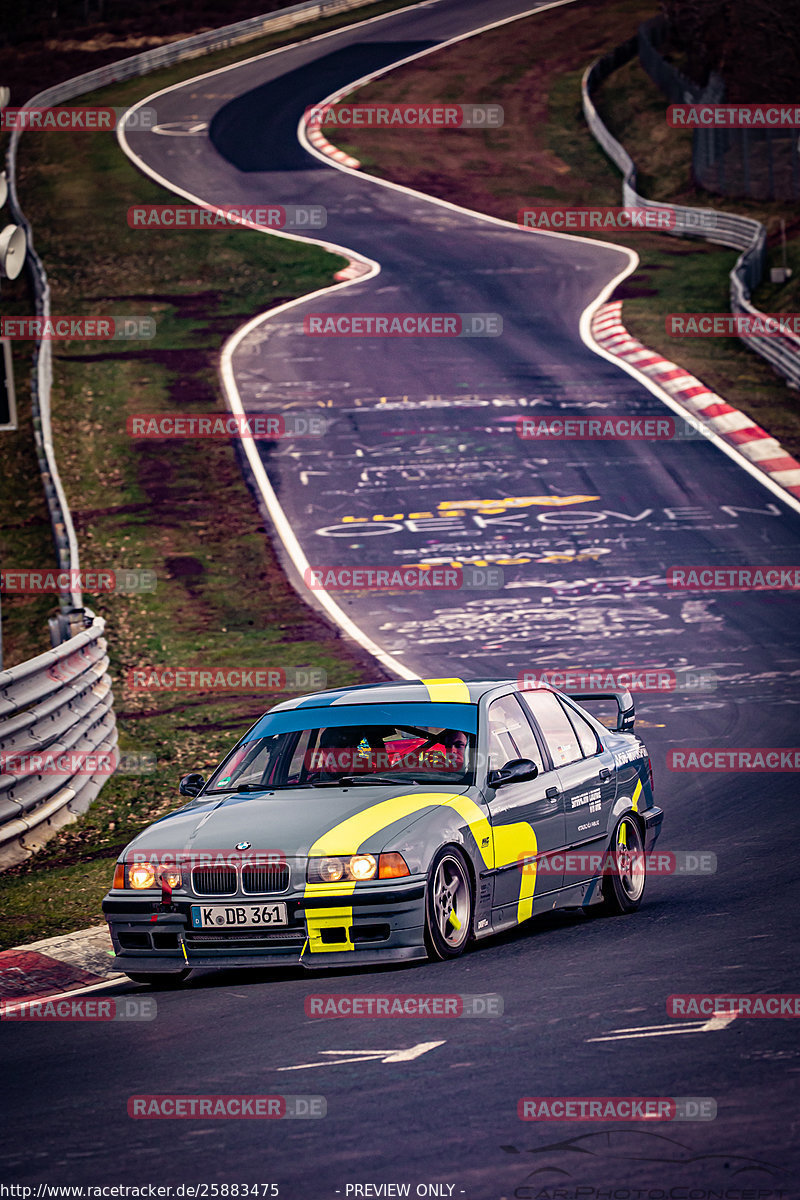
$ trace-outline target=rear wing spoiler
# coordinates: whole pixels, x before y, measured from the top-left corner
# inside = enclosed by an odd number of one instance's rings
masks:
[[[614,732],[628,732],[634,730],[635,718],[635,705],[630,692],[626,690],[602,691],[595,692],[589,691],[565,693],[569,698],[579,702],[585,700],[616,700],[618,711],[617,723],[614,727]]]

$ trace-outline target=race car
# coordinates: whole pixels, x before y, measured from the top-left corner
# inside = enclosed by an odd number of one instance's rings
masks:
[[[646,883],[646,861],[660,830],[663,813],[654,803],[651,759],[634,729],[634,705],[629,692],[564,694],[547,685],[524,689],[511,680],[426,679],[350,687],[293,698],[271,708],[241,739],[207,781],[196,772],[182,778],[179,791],[190,801],[144,830],[122,851],[104,905],[119,968],[133,980],[156,984],[185,977],[191,969],[301,964],[308,969],[458,957],[468,945],[559,907],[626,914],[639,907]],[[616,722],[610,729],[583,706],[590,700],[616,701]]]

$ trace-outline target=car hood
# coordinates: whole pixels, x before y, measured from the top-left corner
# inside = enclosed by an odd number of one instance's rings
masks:
[[[320,853],[355,853],[359,848],[381,850],[406,826],[419,818],[422,814],[469,790],[466,786],[451,787],[421,784],[415,785],[308,788],[201,798],[150,825],[126,847],[122,857],[129,860],[135,852],[215,851],[226,855],[234,852],[238,843],[249,843],[248,853],[275,851],[287,858],[307,855],[315,845]]]

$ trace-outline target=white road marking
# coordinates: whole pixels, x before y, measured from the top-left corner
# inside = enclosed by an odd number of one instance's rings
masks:
[[[307,1069],[360,1061],[380,1061],[386,1063],[414,1060],[429,1051],[443,1045],[445,1040],[437,1041],[421,1043],[406,1049],[393,1050],[322,1050],[319,1054],[334,1056],[346,1055],[350,1057],[330,1059],[322,1062],[313,1062],[278,1068],[279,1072],[300,1069]]]
[[[310,563],[276,494],[252,438],[240,440],[257,487],[297,575],[288,574],[291,582],[306,601],[322,607],[336,624],[394,675],[409,680],[418,674],[367,636],[324,588],[310,592],[305,583],[305,572]],[[223,386],[230,411],[239,416],[246,412],[237,386],[233,359],[238,346],[252,330],[291,308],[306,304],[318,296],[371,279],[380,273],[380,263],[356,251],[319,239],[271,229],[261,231],[273,236],[319,245],[330,252],[342,254],[350,263],[359,262],[366,268],[361,279],[349,279],[286,302],[253,318],[233,334],[223,346],[220,365]],[[631,248],[614,243],[595,242],[596,246],[625,255],[627,263],[582,312],[579,325],[580,338],[590,350],[624,370],[679,415],[685,416],[685,409],[646,374],[604,348],[593,336],[590,323],[597,309],[608,300],[617,284],[635,271],[640,256]],[[459,214],[466,214],[480,222],[519,230],[517,223],[493,217],[348,167],[317,150],[306,136],[305,115],[298,122],[297,137],[303,148],[330,168],[351,174],[379,186]],[[550,0],[550,2],[442,41],[348,84],[319,102],[321,108],[371,80],[436,51],[504,25],[574,2],[570,0]],[[784,490],[715,433],[703,430],[704,436],[796,511],[800,512],[800,502]],[[127,140],[124,120],[118,124],[117,137],[121,148],[142,171],[172,192],[213,211],[215,206],[161,175],[133,151]],[[160,96],[287,51],[299,43],[294,43],[206,73],[176,85],[171,85],[135,103],[129,115]],[[595,241],[557,231],[535,230],[532,235],[580,242]],[[390,17],[389,13],[344,27],[350,30]],[[337,35],[342,30],[333,30],[306,40],[305,44]]]
[[[208,122],[173,122],[154,126],[148,131],[154,134],[169,136],[199,136],[206,133],[208,126]]]
[[[739,1015],[737,1011],[730,1013],[716,1013],[702,1026],[701,1031],[708,1031],[725,1028],[728,1025]]]
[[[393,674],[403,679],[416,679],[418,674],[374,642],[335,601],[325,589],[310,591],[304,582],[306,570],[310,565],[291,524],[275,493],[253,439],[241,439],[241,445],[256,485],[296,573],[296,580],[289,576],[299,594],[307,601],[324,609],[335,624]],[[363,282],[380,274],[380,264],[361,253],[328,241],[280,230],[251,226],[259,232],[284,239],[318,245],[332,253],[341,255],[349,261],[362,263],[367,270],[360,277],[329,285],[258,314],[233,334],[223,346],[220,365],[223,387],[230,410],[238,416],[246,413],[236,381],[233,358],[238,346],[254,329],[290,309],[308,303],[317,297]],[[134,151],[127,140],[125,124],[135,111],[166,94],[196,85],[209,78],[288,51],[301,43],[293,43],[161,89],[135,103],[117,128],[117,139],[123,151],[140,170],[170,191],[211,211],[218,211],[214,205],[159,173]],[[305,116],[298,124],[298,137],[304,148],[328,167],[352,174],[376,185],[460,214],[465,214],[480,222],[520,230],[516,222],[495,218],[350,168],[315,149],[305,136]],[[552,0],[545,4],[443,41],[430,48],[398,61],[347,86],[344,91],[423,56],[491,29],[570,3],[575,0]],[[597,304],[605,301],[618,281],[634,271],[639,262],[638,255],[630,249],[611,243],[597,242],[598,246],[625,253],[629,265],[599,294]],[[535,236],[582,242],[586,239],[556,231],[535,230]],[[344,27],[350,31],[395,15],[391,12]],[[301,41],[304,45],[337,36],[339,28]],[[331,95],[318,103],[317,107],[324,107],[332,101]]]
[[[587,1042],[602,1042],[671,1035],[697,1033],[721,1030],[729,1025],[737,1016],[738,1012],[716,1013],[706,1021],[685,1022],[676,1026],[674,1022],[669,1024],[625,1029],[619,1029],[612,1031],[607,1035],[586,1039]]]
[[[419,1057],[428,1051],[445,1044],[445,1040],[422,1043],[408,1049],[392,1052],[382,1061],[387,1062],[392,1062],[409,1061]]]

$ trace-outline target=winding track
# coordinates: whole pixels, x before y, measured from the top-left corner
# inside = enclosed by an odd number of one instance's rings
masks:
[[[150,98],[161,122],[204,127],[192,138],[129,133],[127,151],[175,192],[212,204],[323,203],[329,212],[325,240],[380,265],[371,276],[255,319],[225,348],[227,393],[248,412],[326,406],[331,435],[251,452],[251,466],[283,535],[290,574],[303,564],[402,563],[453,557],[521,557],[500,592],[335,599],[342,623],[353,622],[388,665],[408,675],[504,674],[535,666],[657,664],[716,670],[716,693],[642,698],[637,706],[655,765],[657,798],[667,808],[663,846],[714,851],[720,867],[712,878],[650,880],[645,908],[633,919],[599,922],[555,917],[498,940],[453,964],[349,976],[199,979],[188,990],[159,997],[159,1019],[152,1026],[13,1028],[5,1034],[16,1076],[6,1130],[19,1146],[42,1094],[54,1104],[34,1155],[12,1153],[6,1162],[13,1179],[110,1183],[146,1177],[159,1181],[279,1181],[282,1197],[332,1196],[350,1182],[454,1182],[456,1195],[528,1198],[546,1187],[718,1186],[792,1188],[794,1048],[790,1021],[739,1021],[720,1031],[603,1042],[588,1041],[623,1027],[664,1025],[667,994],[704,991],[793,991],[791,883],[798,822],[793,776],[675,776],[664,767],[670,745],[789,746],[796,740],[797,600],[761,594],[690,598],[662,587],[666,568],[679,563],[796,563],[800,529],[798,513],[704,440],[669,443],[524,443],[513,434],[515,417],[538,408],[664,414],[660,400],[587,345],[586,313],[633,264],[629,252],[595,242],[528,233],[322,163],[297,141],[301,111],[354,80],[416,52],[529,8],[501,0],[438,0],[203,76]],[[638,1095],[716,1096],[718,1120],[657,1130],[607,1137],[592,1126],[527,1127],[514,1116],[521,1095]],[[143,1092],[268,1092],[282,1089],[326,1094],[330,1115],[319,1123],[132,1123],[124,1113],[127,1095]],[[303,998],[321,987],[330,991],[500,991],[507,1011],[498,1021],[313,1022],[303,1014]],[[502,338],[420,342],[305,338],[301,317],[316,312],[497,312],[505,324]],[[318,1060],[320,1048],[404,1046],[444,1037],[446,1045],[405,1064],[358,1063],[282,1075],[277,1067]],[[589,1130],[592,1155],[561,1149],[528,1154]],[[445,519],[443,504],[494,500]],[[70,1076],[78,1061],[89,1086],[77,1090]],[[554,507],[552,497],[598,497]],[[538,499],[515,507],[495,503],[509,497]]]

